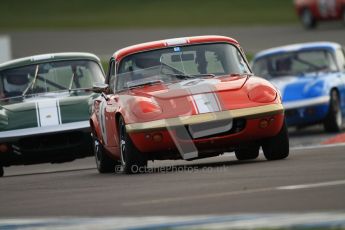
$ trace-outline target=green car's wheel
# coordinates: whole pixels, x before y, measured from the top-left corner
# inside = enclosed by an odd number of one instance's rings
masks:
[[[238,160],[249,160],[256,159],[258,157],[259,153],[260,146],[257,144],[250,144],[252,145],[240,147],[238,150],[235,150],[235,155]]]
[[[327,116],[324,121],[324,127],[325,131],[330,132],[338,132],[341,130],[342,126],[342,114],[340,106],[340,102],[338,94],[336,90],[332,90],[331,94],[329,110]]]
[[[108,156],[104,151],[104,148],[94,136],[92,136],[93,138],[93,147],[96,163],[97,168],[100,174],[101,173],[114,173],[115,171],[115,166],[117,162],[113,159]]]
[[[262,147],[264,155],[267,160],[279,160],[288,157],[289,153],[289,140],[287,127],[285,123],[285,121],[279,133],[275,136],[265,139],[262,144]]]
[[[144,172],[147,166],[147,160],[145,155],[137,150],[127,133],[125,123],[122,117],[120,117],[119,120],[119,138],[120,142],[121,162],[122,168],[124,172],[124,173],[129,174],[139,173]]]

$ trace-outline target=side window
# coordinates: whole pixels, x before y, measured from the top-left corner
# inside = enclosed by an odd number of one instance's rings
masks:
[[[115,75],[116,77],[115,72],[115,62],[113,59],[110,63],[109,68],[108,77],[108,81],[109,87],[111,90],[111,92],[115,92],[115,84],[116,82]]]
[[[344,50],[340,48],[341,49],[337,49],[336,52],[336,56],[337,62],[341,71],[344,71],[345,69],[345,54]]]

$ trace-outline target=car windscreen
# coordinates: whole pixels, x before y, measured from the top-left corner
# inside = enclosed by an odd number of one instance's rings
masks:
[[[31,65],[8,69],[0,71],[0,99],[22,96],[27,96],[35,94],[81,89],[91,88],[94,82],[103,82],[103,73],[100,67],[96,62],[89,60],[70,60],[68,61],[60,61],[40,63]]]
[[[119,64],[116,87],[116,91],[134,86],[156,82],[169,82],[186,78],[194,78],[206,76],[222,76],[232,74],[238,74],[251,73],[250,70],[238,49],[233,45],[226,43],[209,43],[207,44],[190,45],[171,47],[143,52],[130,55],[124,58]]]
[[[264,56],[255,60],[252,67],[253,72],[257,75],[266,78],[272,78],[286,76],[297,75],[301,75],[313,72],[328,71],[337,71],[337,67],[334,58],[330,52],[326,50],[307,50],[309,51],[286,52]]]

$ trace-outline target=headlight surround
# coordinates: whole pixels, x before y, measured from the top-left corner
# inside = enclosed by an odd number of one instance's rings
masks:
[[[162,110],[159,105],[151,101],[145,100],[139,100],[132,106],[132,110],[136,117],[144,119],[152,118],[157,116],[161,114],[162,112]]]
[[[277,96],[277,91],[275,90],[271,87],[264,85],[258,85],[253,88],[248,92],[248,96],[251,101],[262,103],[267,103],[271,102],[275,100]]]

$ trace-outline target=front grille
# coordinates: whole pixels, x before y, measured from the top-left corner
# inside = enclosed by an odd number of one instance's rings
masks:
[[[178,138],[183,139],[192,138],[190,139],[197,140],[201,139],[210,138],[224,136],[240,132],[245,128],[246,120],[244,119],[234,119],[232,122],[232,126],[229,130],[225,127],[230,123],[225,121],[220,121],[208,122],[200,124],[194,125],[187,125],[183,128],[188,131],[189,137],[186,137],[185,132],[179,132],[179,130],[176,130],[176,134]],[[212,133],[208,136],[207,133]]]
[[[50,134],[48,135],[34,136],[21,139],[18,144],[19,149],[23,151],[29,151],[33,150],[38,151],[55,148],[62,148],[68,146],[80,144],[83,140],[84,134],[81,132],[70,132],[66,133]]]
[[[285,116],[288,117],[294,117],[298,115],[298,113],[297,109],[288,109],[290,110],[285,110]]]

